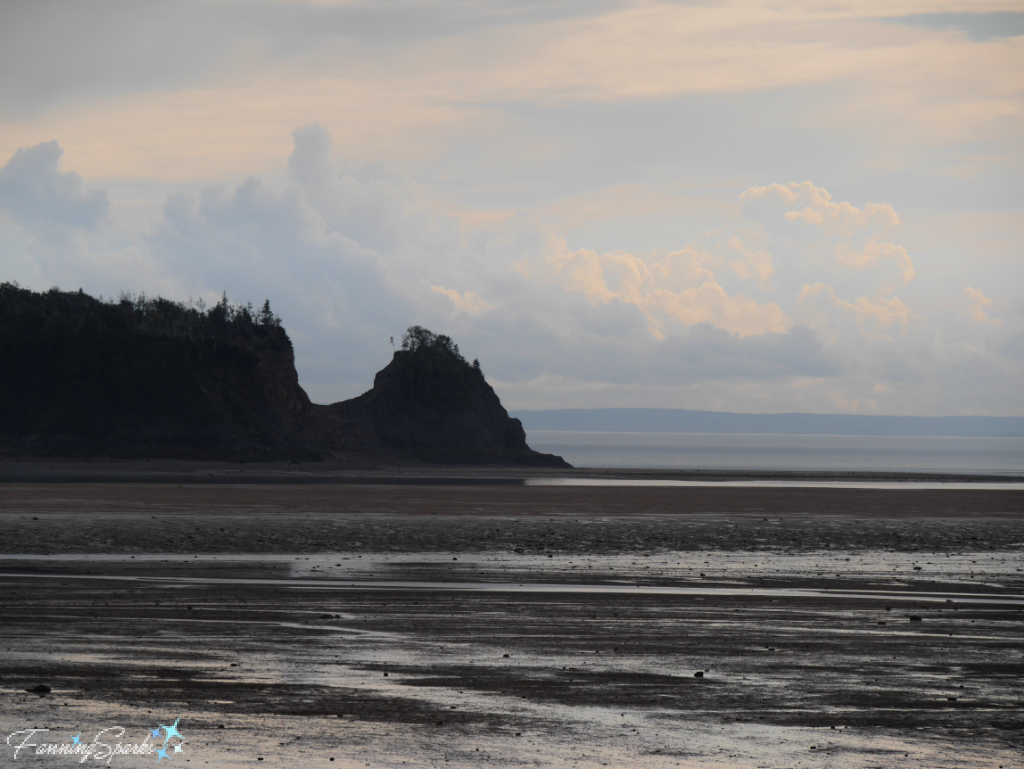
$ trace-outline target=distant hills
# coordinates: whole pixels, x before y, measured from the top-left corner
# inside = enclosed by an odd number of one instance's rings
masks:
[[[513,412],[527,431],[565,431],[742,434],[953,437],[1024,437],[1024,417],[947,416],[932,417],[790,413],[778,414],[752,414],[674,409],[620,408],[595,409],[523,410]]]

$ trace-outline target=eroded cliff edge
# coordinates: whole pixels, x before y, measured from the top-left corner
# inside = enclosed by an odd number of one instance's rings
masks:
[[[104,302],[80,292],[33,292],[13,284],[0,284],[0,455],[11,457],[160,458],[237,461],[338,460],[359,465],[424,462],[568,466],[559,458],[530,451],[521,423],[508,415],[478,367],[465,361],[452,341],[418,328],[408,345],[376,376],[373,389],[358,398],[328,406],[313,404],[299,384],[291,341],[267,302],[260,311],[223,300],[212,307],[130,295]]]
[[[403,339],[403,349],[394,353],[391,362],[375,376],[373,388],[357,398],[323,407],[322,426],[337,429],[337,434],[361,441],[364,446],[377,446],[433,462],[476,464],[487,463],[507,463],[540,466],[569,467],[560,457],[535,452],[527,445],[525,432],[520,420],[510,417],[494,391],[486,381],[477,361],[467,362],[449,337],[436,335],[419,327],[411,327]]]

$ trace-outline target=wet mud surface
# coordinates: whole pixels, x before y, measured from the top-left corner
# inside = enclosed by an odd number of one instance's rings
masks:
[[[5,515],[2,550],[6,553],[160,553],[274,553],[328,551],[385,552],[451,551],[456,552],[516,551],[608,554],[650,550],[875,548],[905,550],[1002,549],[1023,542],[1024,490],[881,490],[782,488],[706,488],[403,486],[191,486],[183,484],[66,484],[0,484],[0,514]]]
[[[750,509],[751,496],[720,496],[710,512],[690,489],[608,495],[607,491],[456,489],[280,489],[30,486],[1,487],[0,624],[0,739],[25,728],[49,728],[39,737],[64,743],[117,723],[136,735],[180,717],[185,751],[169,756],[174,765],[245,766],[708,766],[773,767],[1020,766],[1024,739],[1024,524],[1015,500],[984,495],[938,502],[933,516],[903,491],[871,499],[872,511],[850,512],[858,501],[794,495]],[[12,766],[70,765],[76,759],[21,752]],[[151,756],[115,756],[111,766],[150,766]],[[0,740],[0,765],[8,765],[13,749]],[[52,688],[44,696],[23,691],[41,684]]]

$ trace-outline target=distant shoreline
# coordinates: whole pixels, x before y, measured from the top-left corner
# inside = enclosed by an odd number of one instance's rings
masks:
[[[1008,475],[928,472],[816,471],[602,468],[539,468],[501,465],[489,466],[433,465],[409,466],[348,466],[335,462],[277,463],[235,463],[164,459],[144,460],[9,460],[0,460],[0,484],[80,483],[134,484],[239,485],[328,485],[517,486],[534,479],[615,480],[648,481],[660,480],[710,482],[771,482],[958,483],[985,483],[1014,484],[1024,481],[1024,474]]]
[[[606,408],[595,409],[515,410],[509,414],[521,420],[526,431],[670,433],[714,434],[839,436],[1024,438],[1024,417],[1008,416],[945,416],[935,417],[793,413],[773,414],[701,411],[680,409]]]
[[[635,435],[671,435],[761,437],[799,437],[872,438],[962,438],[966,439],[975,438],[1017,440],[1024,439],[1024,434],[986,435],[922,435],[843,433],[818,433],[736,432],[711,432],[654,430],[572,430],[531,428],[529,434],[546,434],[585,433]]]

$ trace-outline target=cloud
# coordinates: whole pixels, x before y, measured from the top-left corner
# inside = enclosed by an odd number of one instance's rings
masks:
[[[919,317],[914,313],[897,297],[887,297],[874,301],[862,296],[850,303],[839,298],[832,286],[818,283],[812,285],[803,285],[798,298],[804,302],[820,295],[826,296],[835,307],[851,314],[860,328],[866,331],[888,329],[898,323],[905,329],[910,320]]]
[[[56,140],[17,150],[0,171],[0,209],[6,212],[12,220],[39,238],[49,240],[77,229],[91,231],[106,217],[109,207],[106,194],[103,190],[84,191],[82,179],[77,173],[59,171],[62,150]]]
[[[659,339],[673,332],[673,326],[686,328],[705,323],[740,336],[762,335],[772,332],[785,332],[792,322],[776,303],[760,303],[746,296],[728,294],[716,280],[714,274],[703,263],[700,254],[687,248],[661,257],[653,256],[646,261],[625,251],[599,255],[593,251],[581,249],[574,252],[562,252],[551,255],[546,260],[551,279],[557,281],[567,290],[580,292],[593,303],[617,300],[637,306],[646,315],[651,333]]]
[[[1010,358],[1024,363],[1024,334],[1017,334],[1005,342],[1000,348],[1000,352],[1004,355]]]
[[[998,319],[992,319],[987,316],[985,309],[994,304],[994,300],[987,298],[981,290],[977,290],[969,286],[965,286],[964,290],[967,297],[967,303],[962,312],[964,316],[980,323],[992,325],[997,327],[1002,325],[1002,321]]]
[[[836,246],[837,261],[841,264],[857,269],[863,269],[883,259],[890,259],[898,263],[903,279],[904,286],[916,277],[916,272],[909,255],[904,247],[887,242],[881,243],[872,241],[859,250],[843,245]]]
[[[431,286],[431,291],[436,294],[442,295],[448,297],[452,302],[456,309],[471,315],[477,315],[484,311],[495,308],[494,306],[481,299],[474,293],[467,291],[461,294],[453,289],[446,289],[441,286]]]
[[[177,194],[167,200],[160,220],[145,237],[146,245],[166,274],[176,276],[180,293],[213,297],[225,289],[231,298],[260,301],[267,296],[286,323],[295,341],[301,369],[316,396],[329,401],[364,379],[371,349],[383,350],[388,338],[416,320],[415,303],[409,299],[415,288],[402,283],[380,252],[353,239],[359,232],[344,234],[328,218],[346,211],[346,199],[333,199],[334,209],[320,211],[312,204],[303,187],[292,184],[280,189],[252,177],[233,187],[208,187],[197,195]]]
[[[699,324],[687,338],[671,341],[667,346],[669,354],[681,362],[680,369],[688,369],[687,373],[665,371],[667,376],[681,376],[685,380],[729,380],[764,381],[786,379],[794,376],[835,377],[842,373],[844,366],[838,355],[826,348],[813,329],[800,325],[793,326],[786,333],[770,332],[764,335],[739,337],[707,324]]]
[[[922,27],[942,31],[954,30],[965,34],[975,41],[984,41],[994,38],[1024,36],[1024,13],[1004,11],[983,12],[953,13],[922,13],[887,19],[888,22]]]
[[[591,120],[587,130],[608,149],[635,153],[636,106],[681,101],[677,121],[647,148],[646,162],[677,152],[672,168],[677,177],[705,157],[719,167],[742,154],[741,145],[755,145],[759,154],[831,174],[842,155],[871,174],[873,161],[919,159],[922,145],[955,150],[975,139],[1018,135],[1022,120],[1017,37],[977,44],[964,36],[885,23],[888,16],[924,10],[918,6],[735,3],[715,4],[659,2],[450,3],[407,1],[394,3],[306,2],[209,3],[192,0],[161,4],[101,0],[88,4],[46,1],[7,5],[0,31],[0,71],[19,74],[0,80],[0,101],[6,109],[0,129],[0,151],[59,132],[80,170],[88,175],[183,180],[236,178],[241,171],[264,174],[277,161],[287,129],[313,116],[332,128],[354,156],[437,160],[441,179],[452,157],[466,154],[468,142],[486,145],[471,160],[488,159],[487,177],[505,160],[532,162],[526,173],[539,179],[552,153],[579,152],[588,165],[594,156],[577,135],[543,152],[507,152],[505,131],[476,129],[508,128],[520,136],[529,132],[529,120],[519,120],[524,104],[547,108],[605,106],[607,119]],[[740,107],[735,120],[698,117],[706,101],[724,98]],[[785,125],[784,135],[765,147],[766,126]],[[743,156],[724,176],[750,173]],[[688,142],[679,142],[677,125],[685,125]],[[864,138],[876,138],[864,159]],[[550,125],[538,142],[552,143]],[[611,184],[637,182],[623,175]],[[712,141],[692,141],[697,131]],[[775,178],[762,165],[760,178]],[[565,109],[551,123],[567,120]]]
[[[834,202],[828,191],[806,181],[801,183],[775,184],[747,189],[741,196],[745,216],[777,227],[779,216],[787,222],[808,227],[820,236],[820,240],[810,240],[810,248],[832,253],[836,263],[857,270],[862,270],[883,260],[891,260],[897,264],[903,286],[913,280],[916,274],[913,263],[906,249],[886,240],[891,231],[901,223],[894,209],[888,204],[869,203],[859,208],[848,202]],[[807,242],[807,233],[792,232],[793,238]]]
[[[730,268],[739,276],[743,278],[756,278],[762,287],[769,287],[771,277],[775,271],[775,266],[771,254],[766,250],[754,248],[743,242],[737,235],[727,239],[726,247],[740,256],[732,262]]]
[[[879,236],[883,236],[901,222],[890,205],[869,203],[860,209],[847,202],[836,203],[825,189],[817,187],[809,181],[800,183],[772,184],[767,186],[749,188],[740,196],[749,211],[756,201],[780,201],[785,209],[784,218],[790,221],[802,221],[820,227],[826,234],[844,237],[853,237],[866,228]]]
[[[295,131],[285,178],[273,182],[257,177],[170,194],[155,219],[137,231],[118,223],[116,208],[111,227],[75,230],[74,249],[41,246],[12,225],[0,230],[1,253],[20,251],[19,273],[94,291],[140,290],[213,299],[225,290],[234,301],[270,299],[294,340],[300,380],[317,402],[330,402],[361,393],[392,354],[388,339],[414,323],[454,337],[468,357],[478,357],[509,407],[637,405],[736,410],[871,410],[922,413],[996,409],[1019,401],[1019,344],[1004,341],[1002,352],[943,333],[888,289],[899,257],[880,253],[855,267],[841,261],[843,247],[858,255],[895,246],[888,237],[900,220],[891,206],[841,204],[812,183],[767,185],[744,193],[733,215],[688,243],[649,252],[576,248],[531,210],[466,218],[442,196],[390,165],[337,158],[331,133],[312,124]]]

